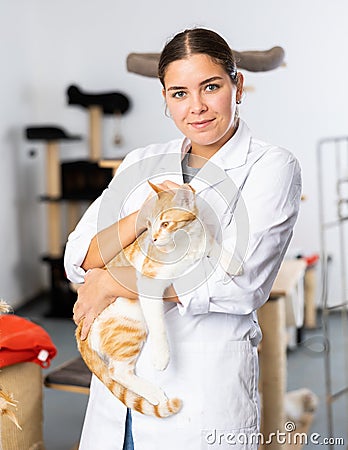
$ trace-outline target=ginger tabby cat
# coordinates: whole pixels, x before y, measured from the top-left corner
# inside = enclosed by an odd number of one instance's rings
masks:
[[[194,190],[187,184],[182,185],[176,192],[161,189],[149,182],[157,194],[148,203],[152,209],[147,212],[147,230],[113,259],[106,267],[133,265],[137,270],[138,301],[120,297],[110,305],[95,319],[86,340],[80,340],[82,321],[77,325],[76,336],[79,350],[88,367],[108,388],[126,406],[144,414],[160,417],[167,417],[181,410],[182,402],[179,398],[168,399],[161,388],[136,375],[134,368],[146,339],[151,347],[152,361],[155,368],[164,371],[169,361],[169,350],[166,332],[163,301],[163,293],[175,278],[179,277],[205,255],[217,249],[217,243],[209,235],[199,219]],[[228,267],[231,260],[230,255],[223,251],[220,263],[223,267]]]

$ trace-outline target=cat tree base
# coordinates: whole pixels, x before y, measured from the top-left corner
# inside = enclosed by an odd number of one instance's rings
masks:
[[[285,305],[286,297],[290,295],[299,283],[303,283],[307,263],[300,259],[285,260],[281,266],[271,291],[270,298],[258,311],[258,317],[263,336],[261,343],[259,355],[260,365],[260,394],[262,399],[261,422],[261,431],[265,443],[270,440],[268,444],[260,445],[260,449],[283,450],[288,448],[287,444],[276,438],[277,434],[287,432],[286,426],[285,409],[286,377],[287,370],[286,363],[286,350],[287,346],[286,329],[286,309]]]
[[[0,417],[1,431],[0,449],[5,450],[26,449],[45,450],[43,439],[43,394],[42,371],[40,366],[31,362],[25,362],[5,367],[1,369],[1,388],[7,392],[13,394],[13,398],[17,401],[17,409],[14,411],[19,424],[23,430],[19,430],[6,416]]]

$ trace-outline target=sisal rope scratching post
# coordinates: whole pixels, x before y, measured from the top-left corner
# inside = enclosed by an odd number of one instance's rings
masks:
[[[101,106],[93,105],[88,107],[89,115],[90,136],[89,143],[89,159],[93,162],[97,162],[101,159],[102,151],[102,134],[101,130],[102,116],[103,112]]]
[[[47,151],[46,158],[46,194],[52,199],[59,199],[61,195],[61,178],[60,171],[59,150],[58,141],[48,141],[46,147]],[[57,201],[48,203],[47,207],[48,227],[48,250],[51,257],[59,257],[61,254],[61,244],[62,240],[61,231],[61,206]]]
[[[262,345],[260,356],[260,370],[262,378],[262,416],[261,431],[266,441],[272,432],[276,434],[277,430],[284,431],[285,416],[284,405],[284,397],[286,390],[286,338],[285,301],[284,297],[278,297],[270,300],[258,311],[259,322],[263,334]],[[281,450],[281,446],[274,438],[272,442],[266,447],[273,450]]]
[[[313,329],[317,327],[316,316],[316,304],[315,300],[316,278],[316,271],[315,267],[308,267],[305,274],[304,279],[304,285],[305,307],[304,324],[305,328],[309,329]]]

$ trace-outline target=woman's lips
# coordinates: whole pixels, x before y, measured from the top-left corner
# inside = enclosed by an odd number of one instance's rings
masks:
[[[191,126],[196,129],[203,129],[210,125],[215,119],[206,119],[208,120],[204,120],[193,122],[190,123]]]

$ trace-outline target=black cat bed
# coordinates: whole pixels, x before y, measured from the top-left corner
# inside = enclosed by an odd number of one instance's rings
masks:
[[[240,52],[232,50],[235,57],[238,68],[253,72],[270,71],[280,66],[284,60],[285,53],[282,47],[276,46],[268,50],[260,51],[244,51]],[[127,58],[127,71],[150,77],[158,77],[158,65],[160,54],[158,53],[130,53]]]
[[[30,126],[25,129],[26,138],[29,140],[52,141],[73,141],[80,140],[83,138],[78,135],[73,135],[69,134],[62,128],[54,126]]]
[[[125,95],[121,93],[117,92],[113,92],[93,93],[84,91],[75,85],[72,85],[67,88],[68,104],[73,105],[77,105],[82,106],[86,108],[93,106],[97,106],[101,107],[105,115],[119,113],[123,114],[129,110],[130,106],[130,102],[129,98]]]

